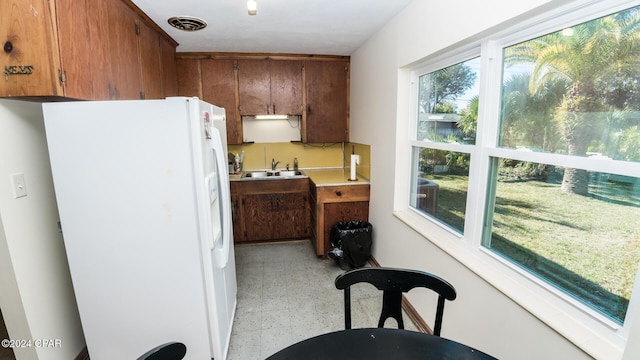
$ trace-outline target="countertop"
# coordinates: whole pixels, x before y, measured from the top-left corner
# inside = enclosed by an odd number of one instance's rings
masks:
[[[303,170],[309,177],[313,181],[316,186],[328,186],[351,185],[369,185],[369,181],[363,177],[358,175],[356,181],[349,181],[350,173],[349,169],[338,168],[340,169],[315,169]]]
[[[352,185],[369,185],[369,180],[357,174],[357,181],[349,181],[350,173],[349,169],[339,168],[330,168],[328,169],[301,169],[314,183],[317,186],[329,186]],[[268,181],[268,179],[242,179],[241,174],[229,174],[230,181]]]

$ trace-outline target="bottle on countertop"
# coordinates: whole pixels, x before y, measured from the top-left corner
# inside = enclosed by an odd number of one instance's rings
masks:
[[[240,172],[242,167],[240,155],[236,153],[235,155],[234,162],[234,173],[238,173]]]

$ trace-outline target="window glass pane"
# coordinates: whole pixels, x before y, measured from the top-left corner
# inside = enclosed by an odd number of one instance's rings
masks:
[[[467,197],[470,154],[464,153],[438,150],[426,148],[415,148],[415,165],[417,170],[412,187],[411,206],[422,212],[438,219],[458,232],[463,234]]]
[[[417,140],[424,140],[444,142],[475,143],[476,124],[478,112],[478,99],[479,89],[478,85],[480,58],[476,58],[430,73],[418,77],[418,109]]]
[[[612,174],[588,172],[588,196],[562,191],[563,169],[544,164],[524,162],[508,159],[493,159],[492,178],[487,221],[491,233],[484,237],[483,245],[598,311],[621,323],[625,316],[640,258],[640,230],[637,225],[640,217],[640,179]]]
[[[640,63],[637,58],[640,53],[640,6],[581,24],[508,47],[504,49],[500,147],[526,149],[534,151],[582,156],[596,156],[635,162],[640,161]]]

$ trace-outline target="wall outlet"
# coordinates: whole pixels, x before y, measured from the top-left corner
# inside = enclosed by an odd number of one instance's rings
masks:
[[[11,174],[11,179],[13,188],[14,198],[18,198],[22,197],[27,196],[26,184],[25,181],[24,174],[22,173],[13,173],[15,174]]]

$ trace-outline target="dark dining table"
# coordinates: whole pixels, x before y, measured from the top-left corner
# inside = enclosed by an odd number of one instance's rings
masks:
[[[461,360],[484,360],[496,358],[466,345],[441,337],[419,332],[387,328],[365,328],[363,329],[352,329],[328,333],[307,339],[292,345],[270,356],[268,360],[300,359],[309,360],[318,360],[341,359],[350,360],[365,359],[369,360],[376,359],[413,359],[436,360],[450,359]]]

